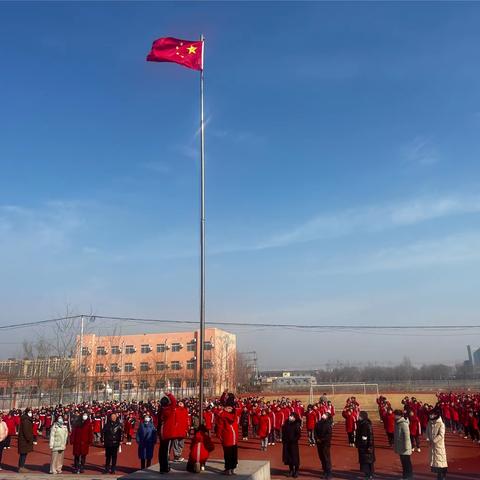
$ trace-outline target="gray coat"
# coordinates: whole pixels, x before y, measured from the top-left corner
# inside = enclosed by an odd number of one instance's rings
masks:
[[[403,417],[400,418],[395,421],[394,440],[394,450],[396,454],[401,455],[412,455],[412,447],[410,438],[409,425],[409,421]]]

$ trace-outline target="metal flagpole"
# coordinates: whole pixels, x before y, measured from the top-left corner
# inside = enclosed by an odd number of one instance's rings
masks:
[[[202,33],[200,38],[202,45],[202,67],[200,75],[200,149],[201,163],[200,168],[201,172],[200,193],[201,199],[200,218],[200,324],[199,369],[199,400],[200,404],[199,413],[199,424],[203,423],[204,391],[204,348],[205,326],[205,229],[205,157],[204,118],[204,48],[204,37]]]

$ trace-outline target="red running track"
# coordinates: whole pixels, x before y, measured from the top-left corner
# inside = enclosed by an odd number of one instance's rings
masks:
[[[449,471],[448,480],[480,480],[480,445],[453,434],[448,434],[446,443]],[[334,426],[334,435],[332,445],[332,460],[335,479],[355,479],[363,477],[358,470],[357,455],[356,449],[348,446],[343,421]],[[376,445],[376,479],[401,479],[400,461],[387,444],[382,425],[377,421],[374,425]],[[258,438],[245,441],[241,441],[239,447],[239,459],[270,460],[273,479],[283,477],[288,469],[282,463],[282,444],[268,447],[267,453],[260,451]],[[318,478],[321,473],[316,448],[307,446],[306,435],[302,433],[300,453],[301,457],[300,478]],[[27,466],[32,473],[48,472],[50,457],[47,440],[40,437],[33,453],[28,455]],[[430,472],[428,464],[428,446],[426,441],[422,440],[422,452],[411,455],[416,480],[436,479],[436,475]],[[130,446],[122,445],[122,451],[119,455],[117,471],[119,476],[139,469],[136,444]],[[104,458],[104,450],[99,447],[92,447],[88,456],[86,473],[93,474],[101,472]],[[13,440],[11,450],[4,450],[3,467],[4,471],[15,471],[18,459],[16,448],[16,440]],[[65,472],[72,472],[73,457],[71,447],[68,447],[65,458]],[[211,458],[222,458],[222,448],[215,438],[215,449]],[[188,456],[188,446],[183,453]]]

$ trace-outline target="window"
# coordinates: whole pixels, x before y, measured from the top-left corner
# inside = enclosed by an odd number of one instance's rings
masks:
[[[156,362],[156,371],[162,371],[166,369],[166,364],[163,362]]]
[[[102,382],[95,382],[95,385],[94,386],[96,390],[103,390],[105,388],[105,384]]]
[[[157,344],[157,353],[164,353],[166,350],[166,345],[164,344]]]
[[[206,351],[208,350],[212,350],[214,345],[213,344],[211,341],[207,341],[205,342],[204,343],[204,350]]]
[[[113,384],[113,391],[118,392],[120,389],[120,382],[118,381],[114,381]]]
[[[116,355],[121,354],[121,348],[118,346],[112,346],[111,351],[111,353]]]
[[[82,365],[81,368],[81,373],[84,374],[88,373],[89,369],[89,367],[84,365]]]
[[[149,370],[150,369],[149,366],[148,362],[141,362],[140,365],[140,370],[141,372],[145,372]]]
[[[179,361],[172,361],[171,364],[171,369],[174,370],[179,370],[181,369],[181,365]]]
[[[209,388],[210,386],[210,380],[208,379],[204,379],[204,387]]]
[[[82,347],[82,356],[87,356],[91,353],[90,352],[88,348],[89,347]]]
[[[182,347],[180,343],[172,343],[172,352],[178,352],[180,351]]]
[[[186,364],[186,365],[187,370],[193,370],[195,369],[196,361],[194,360],[188,360]]]
[[[119,369],[118,363],[113,363],[111,364],[110,365],[110,370],[112,373],[116,373],[120,372],[120,367]]]
[[[126,345],[125,348],[125,353],[128,354],[132,354],[136,352],[136,347],[135,349],[134,345]]]
[[[125,363],[124,367],[124,371],[128,373],[128,372],[132,372],[134,371],[134,367],[132,363]]]
[[[104,346],[98,346],[96,351],[97,355],[106,355],[107,353],[107,352]]]
[[[146,353],[150,353],[152,350],[151,346],[147,344],[143,344],[142,346],[141,344],[141,353],[145,354]]]
[[[196,342],[197,341],[193,340],[187,343],[187,351],[194,352],[196,351]]]
[[[105,369],[103,364],[96,364],[95,368],[95,372],[98,373],[103,373],[107,370]]]
[[[173,379],[172,382],[172,387],[175,388],[181,388],[182,384],[182,383],[181,379]]]
[[[166,385],[165,381],[163,380],[157,380],[156,383],[156,389],[164,390]]]
[[[131,381],[125,381],[124,384],[124,389],[126,390],[130,390],[134,388],[133,382]]]
[[[210,369],[214,366],[213,365],[212,361],[208,360],[205,360],[204,363],[204,368],[206,369]]]
[[[141,380],[139,384],[139,388],[143,390],[145,390],[149,388],[150,386],[147,380]]]
[[[187,388],[196,388],[196,381],[194,380],[188,380],[187,383]]]

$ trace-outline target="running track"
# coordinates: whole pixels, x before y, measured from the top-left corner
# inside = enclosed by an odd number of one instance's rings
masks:
[[[448,480],[480,480],[480,446],[453,434],[447,434],[447,452],[449,467]],[[358,471],[357,454],[356,449],[348,446],[342,420],[334,428],[334,436],[332,444],[332,459],[335,479],[353,479],[362,478]],[[387,445],[383,429],[379,422],[375,420],[374,427],[376,446],[376,479],[397,479],[402,477],[399,459]],[[260,452],[258,439],[240,442],[239,459],[270,459],[273,478],[282,478],[287,470],[281,461],[282,453],[281,443],[270,447],[267,452]],[[316,448],[306,445],[306,435],[302,434],[300,455],[301,459],[300,478],[318,478],[320,474],[319,463]],[[27,466],[32,473],[31,477],[34,478],[34,474],[48,472],[50,454],[47,441],[40,436],[34,452],[28,456]],[[117,472],[120,477],[139,468],[135,443],[130,446],[122,445],[122,451],[119,455]],[[428,465],[428,447],[423,439],[421,453],[414,453],[412,459],[416,480],[436,479],[436,475],[430,473]],[[102,448],[92,447],[88,456],[86,473],[97,474],[102,471],[104,455]],[[15,438],[11,450],[4,450],[3,467],[4,471],[0,473],[0,480],[2,479],[2,473],[10,473],[15,471],[18,458]],[[70,445],[67,449],[64,472],[72,472],[73,457]],[[221,447],[215,438],[215,449],[211,458],[221,458],[222,453]],[[188,446],[183,453],[188,454]]]

